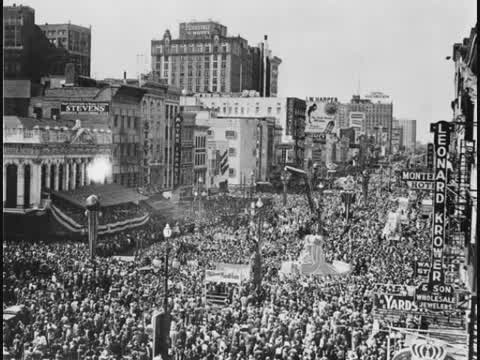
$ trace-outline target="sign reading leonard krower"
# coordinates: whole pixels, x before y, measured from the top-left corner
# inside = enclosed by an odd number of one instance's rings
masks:
[[[421,283],[416,290],[416,300],[419,308],[436,311],[454,310],[456,302],[456,296],[453,287],[445,284],[444,267],[444,249],[446,229],[447,161],[448,148],[450,140],[450,133],[452,130],[452,124],[445,121],[441,121],[431,125],[431,130],[434,134],[435,159],[434,178],[434,203],[432,229],[432,242],[431,265],[428,282]]]
[[[87,114],[108,113],[109,111],[109,102],[69,102],[67,103],[61,103],[60,108],[61,113],[83,113]]]

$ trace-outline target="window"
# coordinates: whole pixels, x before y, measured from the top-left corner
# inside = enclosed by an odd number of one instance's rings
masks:
[[[42,112],[43,114],[42,108],[38,107],[34,107],[34,110],[33,111],[35,115],[36,119],[41,119],[42,117]]]
[[[236,137],[236,132],[231,130],[227,130],[226,132],[225,130],[225,137],[228,139],[235,139]]]
[[[229,156],[236,156],[236,148],[229,148]]]
[[[131,118],[129,117],[127,117],[127,122],[128,126],[126,127],[131,128]]]
[[[229,177],[235,177],[236,173],[235,169],[233,168],[229,168]]]
[[[60,119],[60,112],[58,108],[52,108],[51,111],[51,118],[54,120]]]
[[[118,115],[115,115],[114,118],[114,127],[118,127]]]
[[[269,106],[267,110],[268,114],[271,114],[272,112],[272,108],[270,107]]]
[[[214,133],[213,130],[207,130],[207,136],[212,137],[213,137]]]

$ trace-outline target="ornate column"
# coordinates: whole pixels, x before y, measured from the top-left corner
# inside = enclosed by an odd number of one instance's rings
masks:
[[[85,165],[85,185],[87,185],[87,186],[91,184],[91,182],[88,176],[87,170],[89,162],[90,162],[90,159],[87,159]]]
[[[54,164],[50,165],[54,167],[54,191],[58,191],[59,187],[59,180],[60,182],[59,175],[59,163],[52,163]]]
[[[85,178],[84,180],[85,174],[85,164],[83,159],[81,159],[79,164],[80,178],[79,186],[82,187],[83,187],[85,183]]]
[[[46,170],[45,183],[45,187],[48,189],[50,189],[50,181],[51,165],[50,163],[46,163]]]
[[[71,190],[75,190],[76,186],[76,178],[77,164],[78,164],[76,159],[74,159],[71,164],[72,168],[71,175]]]
[[[64,190],[66,191],[70,190],[69,184],[70,182],[70,164],[67,159],[64,164],[64,180],[63,178],[64,184]]]
[[[6,177],[7,168],[8,164],[4,164],[3,167],[3,204],[5,204],[6,198],[6,187],[7,175]]]
[[[37,162],[33,162],[31,165],[30,189],[30,201],[32,205],[33,203],[33,207],[39,207],[41,200],[41,163]]]
[[[24,163],[18,163],[17,168],[17,207],[22,207],[23,209],[24,201]]]

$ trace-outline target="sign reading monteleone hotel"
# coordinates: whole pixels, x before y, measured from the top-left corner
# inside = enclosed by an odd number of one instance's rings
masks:
[[[450,140],[450,133],[452,130],[452,124],[444,121],[440,121],[435,124],[431,124],[431,130],[434,134],[435,161],[434,176],[434,202],[432,232],[432,243],[431,264],[428,282],[421,283],[416,291],[417,307],[434,311],[453,310],[456,302],[456,297],[453,287],[445,284],[444,267],[444,251],[446,231],[446,219],[447,173],[447,162],[448,148]]]
[[[401,170],[401,179],[407,182],[407,184],[410,189],[421,190],[430,190],[430,191],[434,189],[434,173],[428,172],[421,172],[406,170]]]

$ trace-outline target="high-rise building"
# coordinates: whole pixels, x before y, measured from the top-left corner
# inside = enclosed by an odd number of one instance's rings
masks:
[[[65,49],[68,53],[68,62],[76,64],[78,68],[79,75],[81,75],[89,77],[91,68],[91,28],[81,26],[69,23],[65,24],[47,24],[38,26],[47,38],[55,47]]]
[[[387,153],[392,153],[392,143],[393,109],[393,102],[389,96],[379,92],[373,92],[363,97],[359,95],[353,95],[350,103],[346,104],[348,115],[352,112],[364,114],[364,119],[362,127],[362,130],[367,137],[374,136],[377,145],[380,145],[384,147]]]
[[[402,134],[403,146],[404,146],[406,150],[414,152],[415,151],[416,143],[416,120],[406,119],[399,119],[399,124],[402,129]]]
[[[304,162],[305,140],[305,126],[306,104],[305,100],[291,97],[283,97],[275,98],[271,97],[249,96],[220,96],[209,94],[204,94],[201,96],[197,96],[199,103],[207,109],[215,110],[218,115],[226,118],[234,117],[249,118],[253,117],[268,118],[274,119],[276,126],[282,130],[277,133],[273,128],[272,138],[279,137],[278,141],[272,142],[278,146],[272,150],[274,154],[272,164],[279,163],[286,163],[297,166],[303,167]]]
[[[169,85],[173,85],[189,93],[238,93],[244,90],[257,90],[264,96],[276,96],[278,87],[278,70],[281,60],[277,57],[273,57],[268,45],[266,35],[264,42],[258,47],[251,47],[246,40],[239,36],[228,36],[226,27],[214,21],[202,22],[180,23],[179,38],[174,40],[169,30],[165,31],[162,40],[151,40],[152,71],[159,77],[166,80]]]
[[[477,175],[478,163],[478,136],[477,132],[478,112],[477,82],[478,74],[478,23],[471,30],[469,35],[460,42],[453,45],[454,77],[454,98],[451,104],[453,112],[454,128],[451,137],[451,144],[449,155],[452,165],[452,176],[454,180],[449,185],[450,192],[454,194],[455,211],[450,222],[454,236],[447,244],[453,249],[458,250],[462,256],[458,259],[461,264],[458,268],[460,277],[468,292],[468,317],[467,324],[468,346],[468,359],[477,359],[478,339],[478,229],[477,223],[478,189]]]

